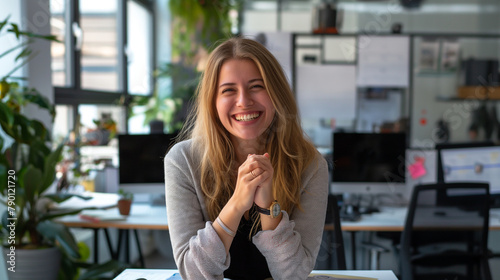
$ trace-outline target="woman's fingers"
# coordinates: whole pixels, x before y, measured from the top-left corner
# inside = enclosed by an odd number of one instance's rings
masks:
[[[264,155],[249,155],[249,156],[242,166],[244,166],[248,165],[248,167],[252,170],[258,167],[262,168],[264,170],[273,170],[272,165],[268,155],[267,153]]]
[[[272,165],[269,159],[269,154],[261,155],[248,155],[247,160],[238,168],[238,176],[235,189],[232,199],[240,202],[236,203],[247,210],[252,206],[255,201],[266,202],[272,198],[272,182],[273,170]],[[256,197],[257,194],[259,198]]]

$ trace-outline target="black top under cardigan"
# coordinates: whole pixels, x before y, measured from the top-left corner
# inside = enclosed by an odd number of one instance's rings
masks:
[[[254,222],[252,218],[254,211],[252,207],[249,215],[250,219],[248,220],[242,217],[237,231],[230,248],[229,253],[231,257],[230,266],[224,273],[224,277],[227,278],[237,280],[253,280],[270,278],[271,276],[265,257],[261,253],[253,243],[249,237]]]

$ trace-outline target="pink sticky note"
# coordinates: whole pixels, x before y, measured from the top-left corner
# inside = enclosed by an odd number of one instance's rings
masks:
[[[426,174],[426,170],[424,165],[425,159],[426,158],[419,157],[415,157],[415,161],[414,163],[409,165],[408,169],[412,179],[416,179],[421,177],[425,175]]]

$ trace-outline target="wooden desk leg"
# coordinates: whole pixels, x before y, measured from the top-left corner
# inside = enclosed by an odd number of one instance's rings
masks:
[[[351,231],[351,245],[352,267],[353,270],[356,270],[356,235],[356,231]]]
[[[94,252],[94,263],[96,264],[100,263],[98,261],[99,251],[98,253],[99,243],[99,236],[98,238],[99,232],[99,228],[95,228],[93,229],[94,233]]]
[[[145,264],[140,244],[140,241],[139,241],[137,229],[135,229],[133,230],[136,243],[138,251],[139,257],[141,268],[145,268]]]

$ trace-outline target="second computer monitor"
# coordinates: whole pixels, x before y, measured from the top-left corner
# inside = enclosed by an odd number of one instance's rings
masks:
[[[440,151],[441,155],[443,178],[445,183],[458,182],[484,182],[489,183],[491,192],[496,193],[500,192],[500,146],[491,146],[489,147],[474,147],[466,148],[444,149]]]

